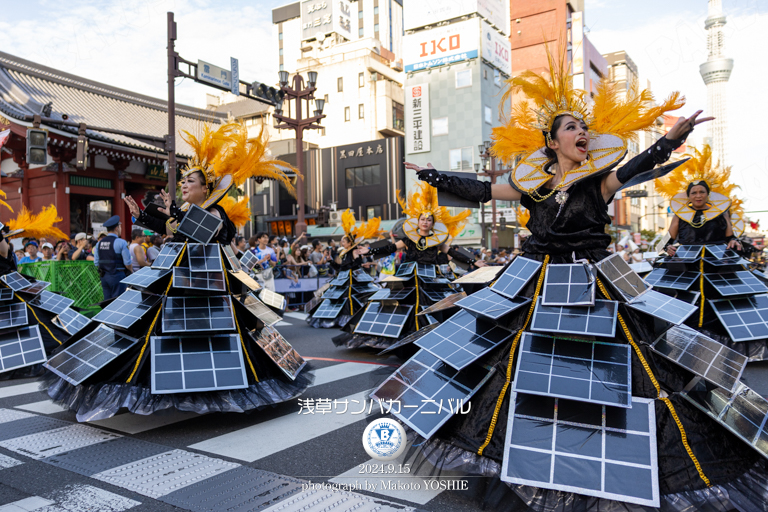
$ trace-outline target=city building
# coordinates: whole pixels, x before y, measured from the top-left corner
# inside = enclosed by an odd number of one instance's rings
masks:
[[[167,183],[167,174],[163,165],[168,159],[163,143],[142,137],[165,137],[167,130],[167,101],[146,96],[90,80],[0,52],[0,131],[10,129],[11,136],[0,150],[0,169],[7,177],[0,178],[0,187],[7,195],[7,201],[18,215],[23,205],[36,212],[49,205],[55,205],[62,220],[57,226],[66,233],[99,230],[101,221],[117,213],[123,220],[123,237],[128,237],[131,229],[131,217],[122,199],[129,194],[140,204],[148,204]],[[47,131],[46,163],[41,165],[30,165],[26,160],[26,135],[33,122],[26,117],[35,115],[60,120],[84,123],[88,126],[133,132],[130,136],[87,130],[89,144],[86,170],[76,170],[76,152],[79,129],[45,122],[40,126]],[[219,123],[226,118],[226,114],[176,104],[176,128],[196,133],[201,121]],[[193,151],[176,133],[177,165],[184,165]],[[2,211],[2,221],[8,220],[9,212]]]
[[[726,17],[722,11],[722,0],[708,0],[708,15],[705,21],[705,27],[707,31],[707,43],[708,57],[706,62],[700,65],[700,73],[707,88],[707,109],[708,115],[714,116],[714,120],[708,124],[709,142],[713,152],[713,158],[726,166],[728,161],[727,114],[726,88],[734,64],[732,59],[725,57],[724,48],[725,33],[723,28],[726,23]]]

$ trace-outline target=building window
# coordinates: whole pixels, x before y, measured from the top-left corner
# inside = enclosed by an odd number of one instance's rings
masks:
[[[343,77],[338,77],[337,80],[337,91],[339,92],[343,92]]]
[[[380,185],[381,180],[380,171],[380,166],[378,164],[369,166],[349,168],[345,169],[346,183],[346,188],[354,188],[359,187]]]
[[[379,8],[380,7],[376,6],[374,8],[374,15],[378,15],[379,13]]]
[[[364,87],[365,83],[365,77],[364,72],[360,72],[358,76],[358,84],[360,88]]]
[[[484,117],[485,123],[490,124],[492,124],[492,111],[491,107],[487,106],[484,106]]]
[[[327,105],[329,102],[329,95],[327,94],[324,95],[324,100]]]
[[[281,31],[278,35],[280,41],[284,40],[283,39],[283,34]]]
[[[488,72],[487,68],[483,68],[483,79],[488,79]]]
[[[360,10],[358,12],[358,19],[363,19],[363,12],[364,11]]]
[[[283,71],[284,70],[284,66],[285,65],[281,64],[279,66],[279,71]]]
[[[452,149],[449,153],[450,170],[473,170],[473,147],[466,147],[464,148]]]
[[[363,27],[360,27],[358,31],[359,38],[362,38],[364,34],[364,30]]]
[[[404,131],[404,105],[393,101],[392,103],[393,105],[392,112],[393,110],[393,128],[400,131]]]
[[[472,87],[472,78],[471,69],[467,69],[465,70],[457,71],[455,74],[455,87],[457,88]]]
[[[374,26],[374,32],[379,32],[379,25],[377,22]]]
[[[280,48],[279,51],[279,55],[282,56],[283,56],[283,48]]]
[[[350,121],[351,117],[350,111],[350,107],[345,107],[344,114],[345,122]]]
[[[382,216],[382,208],[379,204],[375,206],[371,206],[367,207],[366,211],[367,215],[367,220],[371,220],[373,218]]]
[[[432,135],[435,136],[447,135],[449,132],[449,124],[448,117],[443,117],[441,118],[436,118],[432,120]]]
[[[358,109],[358,113],[359,119],[364,119],[365,110],[364,109],[364,104],[359,104]]]

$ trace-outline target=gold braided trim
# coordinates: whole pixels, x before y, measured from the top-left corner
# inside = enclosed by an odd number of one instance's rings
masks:
[[[514,339],[509,353],[508,366],[506,373],[506,380],[498,398],[485,441],[478,450],[478,455],[482,456],[484,450],[491,441],[498,420],[498,416],[507,390],[511,382],[514,354],[519,341],[532,316],[543,282],[547,266],[550,256],[546,254],[537,283],[535,293],[525,321],[523,325],[518,331]]]
[[[36,313],[30,304],[28,303],[17,294],[14,294],[17,298],[27,305],[28,309],[30,310],[35,318],[38,322],[50,335],[60,346],[62,343],[42,321],[37,317]]]
[[[418,272],[418,263],[414,269],[415,284],[416,294],[416,302],[414,312],[415,325],[417,332],[419,329],[418,317],[419,307],[419,288],[418,281],[419,283]]]
[[[701,294],[700,310],[698,326],[700,329],[703,325],[703,320],[705,300],[704,287],[704,254],[706,246],[702,246],[702,251],[700,263],[700,296]]]
[[[657,392],[657,399],[663,401],[668,408],[681,434],[681,440],[688,455],[694,464],[700,477],[709,488],[711,485],[710,481],[703,471],[687,440],[687,435],[671,401],[666,397],[661,397],[661,388],[650,367],[638,346],[635,342],[621,314],[617,313],[618,319],[626,336],[628,341],[633,348],[644,369],[649,377]],[[598,278],[597,282],[602,292],[607,299],[611,301],[611,298],[602,282]]]
[[[353,314],[352,291],[352,271],[350,270],[349,282],[348,289],[348,299],[350,303],[350,315],[354,315]]]
[[[236,311],[233,303],[233,309],[232,309],[234,321],[235,321],[237,331],[240,339],[244,354],[256,382],[259,382],[259,379],[257,375],[245,345],[244,342],[236,315]],[[229,275],[225,273],[225,280],[228,292],[231,297],[229,281]],[[351,280],[351,272],[350,274],[350,282]]]

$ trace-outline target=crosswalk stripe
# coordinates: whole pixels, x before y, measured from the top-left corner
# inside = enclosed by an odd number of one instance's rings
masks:
[[[172,408],[172,410],[156,412],[150,415],[143,415],[131,413],[125,413],[119,414],[110,418],[88,422],[89,424],[116,430],[129,434],[135,434],[143,432],[201,416],[193,412],[181,411]]]
[[[45,499],[38,496],[33,496],[0,506],[0,512],[29,512],[53,505],[56,503],[50,500]]]
[[[37,382],[30,382],[32,383],[21,384],[4,387],[0,388],[0,399],[31,393],[38,392],[42,392],[39,388],[40,384]]]
[[[19,409],[33,412],[41,414],[53,414],[69,410],[55,403],[50,400],[43,400],[45,401],[34,402],[22,405],[16,406],[15,408]]]
[[[371,389],[338,399],[338,401],[348,400],[349,408],[343,415],[332,412],[328,414],[289,414],[194,444],[188,447],[198,450],[248,462],[252,462],[328,433],[366,419],[366,414],[352,414],[351,410],[368,399]],[[262,439],[266,442],[254,442],[254,439]]]
[[[342,363],[335,365],[326,367],[315,370],[315,380],[312,387],[318,386],[351,377],[360,375],[374,371],[383,366],[364,363]]]

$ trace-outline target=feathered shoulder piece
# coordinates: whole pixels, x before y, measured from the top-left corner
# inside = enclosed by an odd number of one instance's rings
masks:
[[[512,103],[509,115],[505,115],[505,124],[493,129],[492,154],[510,165],[516,158],[520,160],[512,177],[513,183],[523,194],[535,190],[552,177],[544,170],[550,159],[545,154],[546,134],[550,133],[557,116],[568,115],[585,122],[589,128],[590,139],[588,156],[583,165],[566,174],[560,187],[566,187],[583,178],[610,170],[622,160],[627,151],[627,143],[638,131],[648,129],[661,114],[682,107],[685,101],[679,93],[674,93],[660,105],[654,105],[652,94],[646,90],[638,92],[636,85],[628,92],[620,91],[616,85],[604,79],[598,84],[594,102],[591,106],[584,90],[574,89],[565,47],[555,57],[547,47],[549,70],[547,75],[526,71],[507,80],[507,89],[500,105],[505,106],[510,99]]]
[[[218,204],[223,208],[229,219],[236,227],[241,228],[250,220],[251,211],[248,205],[248,198],[244,197],[237,201],[231,196],[225,196]]]
[[[342,227],[345,233],[351,240],[351,246],[341,252],[342,257],[347,252],[365,240],[376,238],[381,239],[384,235],[384,231],[380,229],[381,223],[381,217],[376,217],[372,218],[367,221],[362,223],[358,227],[354,215],[350,209],[346,209],[342,214]]]
[[[404,213],[408,218],[403,226],[405,234],[414,242],[418,242],[421,238],[418,232],[418,220],[421,215],[431,215],[434,221],[433,234],[426,239],[427,247],[443,244],[450,237],[455,237],[463,230],[468,218],[471,214],[471,210],[466,210],[456,215],[451,215],[447,208],[439,206],[437,189],[425,182],[416,183],[412,192],[408,195],[407,199],[403,199],[398,191],[398,200]]]
[[[35,215],[28,209],[24,206],[18,217],[9,221],[8,226],[11,231],[8,235],[9,238],[16,238],[22,235],[35,238],[61,239],[68,240],[69,236],[53,225],[63,220],[58,214],[54,205],[42,208],[41,212]]]

